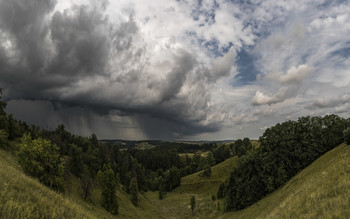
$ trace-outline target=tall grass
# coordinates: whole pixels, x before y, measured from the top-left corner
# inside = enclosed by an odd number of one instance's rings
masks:
[[[59,194],[40,184],[37,180],[27,176],[23,173],[18,165],[17,165],[15,157],[10,152],[0,149],[0,218],[96,218],[99,216],[88,210],[88,206],[83,207],[61,194]],[[104,216],[108,217],[107,211]]]

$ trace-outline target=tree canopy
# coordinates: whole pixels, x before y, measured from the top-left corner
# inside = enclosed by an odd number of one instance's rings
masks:
[[[266,130],[259,140],[261,144],[257,151],[250,151],[239,159],[236,167],[230,175],[225,184],[225,190],[221,186],[217,194],[221,196],[224,190],[225,196],[225,210],[240,209],[244,208],[258,201],[268,193],[276,189],[285,184],[288,180],[323,154],[343,142],[344,138],[343,132],[349,125],[349,121],[341,118],[335,115],[329,115],[322,117],[302,117],[295,121],[288,121],[283,123],[279,123],[272,127]]]

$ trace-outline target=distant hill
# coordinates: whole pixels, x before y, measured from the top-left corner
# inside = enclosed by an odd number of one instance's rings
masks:
[[[130,148],[136,147],[141,144],[146,144],[154,146],[159,146],[168,147],[174,145],[179,145],[192,144],[196,145],[209,144],[222,144],[233,143],[236,141],[234,140],[227,140],[207,141],[204,140],[200,141],[192,141],[172,140],[131,140],[111,139],[103,139],[98,141],[105,143],[118,144],[121,149]]]

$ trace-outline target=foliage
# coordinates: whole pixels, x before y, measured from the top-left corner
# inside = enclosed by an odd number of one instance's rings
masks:
[[[81,176],[81,184],[80,186],[82,197],[85,201],[86,200],[90,199],[92,192],[92,190],[95,184],[93,177],[91,175],[90,171],[89,171],[87,166],[85,165],[83,165]]]
[[[344,131],[344,139],[346,143],[346,144],[350,145],[350,127],[349,127],[345,130]]]
[[[230,157],[231,153],[230,149],[229,147],[225,145],[223,145],[219,146],[215,151],[214,149],[214,155],[216,163],[218,163],[222,162]]]
[[[216,162],[215,161],[214,154],[210,151],[209,151],[205,159],[205,163],[209,165],[210,166],[214,166]]]
[[[191,196],[191,201],[190,199],[192,213],[192,215],[195,208],[196,204],[195,196]]]
[[[64,159],[60,156],[58,147],[54,144],[53,144],[48,140],[40,138],[32,140],[29,134],[24,134],[21,141],[20,148],[17,154],[19,163],[25,172],[29,175],[38,178],[40,182],[50,187],[59,191],[64,191],[64,180],[63,176],[64,172]]]
[[[14,119],[12,114],[11,114],[7,116],[7,131],[9,135],[8,137],[10,140],[14,140],[16,138],[21,137],[20,129],[18,121]],[[23,133],[22,134],[23,136]]]
[[[0,149],[0,218],[108,218],[110,214],[103,209],[77,200],[71,194],[63,195],[52,190],[42,184],[37,180],[24,174],[17,164],[17,157],[11,152]]]
[[[0,111],[0,115],[6,115],[5,110],[7,103],[6,102],[0,101]],[[0,100],[1,100],[2,96],[2,88],[0,88]]]
[[[205,177],[210,177],[212,172],[211,170],[211,166],[208,164],[206,164],[204,168],[203,175]]]
[[[136,206],[140,205],[139,204],[138,191],[138,185],[136,177],[133,177],[130,183],[129,190],[129,191],[131,195],[131,202]]]
[[[252,145],[249,139],[250,138],[244,138],[243,140],[241,139],[236,140],[234,144],[232,150],[233,150],[233,154],[238,156],[240,157],[246,154],[247,151],[251,151],[252,149]]]
[[[298,121],[288,121],[274,126],[266,130],[263,135],[259,140],[261,144],[258,150],[250,152],[240,158],[236,167],[231,174],[226,184],[225,210],[242,209],[258,201],[268,193],[278,188],[283,185],[292,177],[320,156],[343,141],[343,130],[349,125],[347,121],[335,115],[329,115],[324,117],[303,117],[298,119]]]
[[[98,176],[97,174],[102,190],[102,206],[108,211],[113,214],[118,214],[119,203],[118,202],[116,194],[116,188],[118,181],[117,177],[114,173],[110,165],[105,164],[102,170],[98,171]]]
[[[219,199],[223,198],[225,194],[224,195],[225,184],[223,183],[222,182],[219,186],[217,193],[217,198]]]
[[[0,147],[2,147],[7,144],[8,138],[8,134],[5,130],[1,129],[0,130]]]
[[[173,190],[171,189],[175,188],[180,185],[181,181],[181,176],[179,170],[174,165],[169,171],[168,179],[167,177],[166,179],[168,191]]]
[[[323,155],[306,168],[301,171],[284,185],[280,189],[276,190],[253,205],[239,211],[235,211],[224,214],[221,218],[311,218],[350,218],[350,182],[349,178],[350,174],[350,166],[349,162],[350,152],[350,148],[345,144],[341,144]]]

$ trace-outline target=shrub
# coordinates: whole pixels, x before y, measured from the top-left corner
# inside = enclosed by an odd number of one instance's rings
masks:
[[[211,169],[210,165],[208,164],[206,164],[204,168],[203,175],[205,177],[210,177],[212,172]]]
[[[8,136],[8,134],[5,130],[1,129],[0,132],[0,147],[2,147],[7,144]]]
[[[40,182],[56,190],[60,191],[64,191],[64,159],[60,157],[59,148],[48,140],[40,138],[32,140],[29,134],[24,134],[21,141],[20,148],[17,154],[19,164],[28,175],[38,178]]]

